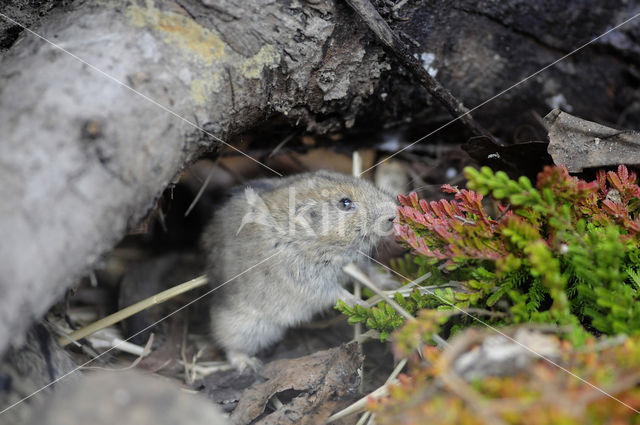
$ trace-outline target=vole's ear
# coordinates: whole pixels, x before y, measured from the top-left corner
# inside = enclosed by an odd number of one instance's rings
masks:
[[[311,222],[315,220],[318,216],[316,212],[316,205],[313,203],[301,203],[295,206],[295,217],[303,217]]]
[[[239,234],[244,226],[249,223],[254,223],[266,226],[274,226],[275,222],[267,206],[262,199],[254,189],[250,187],[246,187],[244,192],[245,198],[245,210],[239,227],[235,235]]]
[[[315,233],[313,229],[317,227],[321,220],[321,215],[318,210],[319,206],[315,203],[307,203],[309,202],[296,205],[295,216],[294,220],[297,225],[311,234]]]

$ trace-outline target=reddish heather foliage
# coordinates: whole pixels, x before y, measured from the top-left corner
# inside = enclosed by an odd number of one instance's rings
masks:
[[[455,195],[455,200],[426,201],[418,198],[416,193],[399,196],[398,218],[394,226],[399,238],[419,253],[436,260],[446,259],[450,264],[470,259],[485,260],[496,260],[508,256],[509,248],[514,242],[513,232],[521,233],[526,240],[540,239],[540,222],[544,215],[558,211],[565,205],[571,205],[571,223],[581,218],[589,219],[601,225],[614,222],[626,229],[629,235],[635,235],[640,229],[640,222],[635,212],[638,207],[633,201],[640,197],[640,187],[636,184],[637,174],[628,171],[624,165],[620,165],[617,172],[599,172],[596,181],[589,182],[570,176],[565,166],[548,166],[538,174],[536,189],[529,189],[512,181],[504,200],[524,199],[514,212],[512,205],[497,203],[498,218],[490,218],[482,204],[483,196],[475,191],[444,185],[441,191]],[[537,189],[542,198],[537,195],[536,200],[544,199],[545,193],[550,193],[553,202],[527,203],[528,196]],[[554,235],[550,234],[544,240],[548,243],[554,242]]]

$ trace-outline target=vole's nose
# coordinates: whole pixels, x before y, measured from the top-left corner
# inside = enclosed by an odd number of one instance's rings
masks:
[[[393,228],[393,224],[392,224],[395,218],[395,216],[391,216],[389,217],[388,217],[385,231],[389,231]]]

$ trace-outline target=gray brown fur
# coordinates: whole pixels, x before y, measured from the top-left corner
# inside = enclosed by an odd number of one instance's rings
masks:
[[[75,374],[66,375],[76,369],[76,365],[66,351],[57,344],[48,327],[42,324],[36,324],[25,334],[25,340],[22,346],[10,348],[0,362],[0,425],[13,424],[40,423],[39,418],[33,416],[33,412],[46,401],[51,392],[61,386],[66,386],[75,382]],[[54,381],[66,376],[58,382]]]
[[[260,179],[233,191],[230,200],[215,213],[203,237],[203,245],[206,251],[208,274],[212,287],[225,284],[214,292],[211,313],[213,335],[216,342],[226,350],[229,360],[239,366],[252,365],[252,356],[281,338],[287,328],[309,320],[314,314],[333,306],[340,297],[354,303],[354,298],[341,286],[347,281],[342,267],[350,262],[360,262],[366,258],[359,251],[369,253],[378,243],[383,232],[389,230],[395,214],[394,198],[368,181],[329,171],[318,171],[279,179]],[[342,210],[344,197],[353,201],[354,209],[348,211]],[[290,210],[290,191],[295,191],[294,208]],[[294,211],[298,219],[290,221],[290,211]],[[340,221],[345,223],[341,232]],[[272,255],[270,259],[254,266]]]

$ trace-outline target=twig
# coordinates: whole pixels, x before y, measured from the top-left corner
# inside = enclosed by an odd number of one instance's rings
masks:
[[[266,159],[269,159],[275,156],[280,150],[280,149],[296,136],[299,133],[296,131],[294,131],[283,139],[269,154]]]
[[[117,336],[118,332],[112,328],[110,329],[104,329],[92,335],[89,340],[93,348],[98,349],[117,347],[118,350],[137,356],[143,355],[145,348],[136,344],[128,342]]]
[[[195,206],[208,186],[211,179],[215,170],[216,164],[219,160],[219,156],[211,166],[210,170],[196,195],[184,214],[184,217],[187,217]]]
[[[350,263],[343,267],[343,270],[348,274],[359,281],[382,298],[386,302],[391,306],[401,315],[410,321],[417,319],[409,313],[392,299],[383,291],[379,289],[371,279],[365,274],[353,263]],[[439,346],[444,347],[448,345],[446,341],[435,333],[432,338]]]
[[[592,388],[588,390],[579,397],[579,400],[586,405],[606,397],[610,397],[609,394],[617,394],[625,390],[636,387],[640,381],[640,373],[632,373],[631,375],[620,377],[617,382],[600,390],[597,390]]]
[[[613,337],[606,338],[598,341],[592,346],[586,346],[573,349],[576,352],[592,352],[601,351],[605,349],[621,345],[628,340],[628,336],[624,334],[620,334]]]
[[[126,344],[140,349],[140,351],[136,350],[138,356],[129,366],[122,368],[106,368],[95,366],[87,366],[81,368],[84,370],[89,370],[87,369],[95,370],[118,371],[123,371],[132,369],[136,367],[140,362],[140,361],[151,353],[151,349],[154,339],[154,335],[152,332],[147,342],[144,347],[140,347],[134,344],[127,343],[119,338],[112,338],[110,346],[117,347],[119,349],[133,354],[133,352],[123,348]]]
[[[194,381],[193,377],[194,375],[193,368],[192,368],[196,361],[195,354],[191,363],[187,359],[186,349],[187,343],[187,337],[188,321],[185,321],[183,328],[182,340],[180,350],[180,355],[184,368],[185,380],[187,385],[191,386]]]
[[[449,369],[440,373],[439,378],[443,384],[451,390],[455,394],[462,399],[472,407],[473,411],[477,413],[483,419],[486,424],[495,425],[506,425],[506,423],[485,403],[483,398],[476,392],[474,388],[465,381],[452,370],[454,369]]]
[[[346,273],[358,280],[379,296],[383,300],[393,307],[395,310],[409,321],[416,320],[414,316],[409,313],[386,294],[385,291],[380,290],[370,278],[365,274],[353,263],[350,263],[343,267],[343,269]],[[448,346],[447,342],[435,333],[432,337],[437,344],[443,347]]]
[[[383,397],[388,395],[388,389],[391,384],[396,382],[394,381],[390,384],[386,384],[380,387],[366,396],[362,398],[353,404],[331,416],[327,419],[325,423],[331,423],[337,420],[355,413],[357,413],[363,410],[367,402],[370,397],[376,399]]]
[[[491,317],[502,317],[506,316],[506,313],[500,312],[496,312],[488,310],[477,308],[467,308],[460,310],[451,310],[451,314],[454,315],[462,314],[469,315],[473,314]]]
[[[352,155],[352,176],[359,177],[362,172],[362,157],[359,151],[355,150]],[[354,340],[358,341],[358,345],[362,346],[360,342],[362,331],[362,323],[357,323],[354,327]],[[361,286],[360,282],[356,280],[354,283],[354,296],[356,300],[360,300],[362,296],[361,291]],[[360,380],[359,391],[364,393],[364,371],[363,367],[360,371]]]
[[[69,343],[73,344],[77,347],[82,347],[82,344],[74,340],[70,339],[67,333],[59,328],[59,325],[56,329],[56,333],[60,335],[60,338],[62,338],[66,340],[68,344]]]
[[[511,204],[512,203],[508,202],[506,207],[499,215],[496,219],[496,221],[500,221],[507,213],[511,208]]]
[[[379,338],[381,334],[380,332],[373,329],[372,329],[360,334],[351,341],[350,342],[354,341],[358,343],[358,344],[362,344],[370,339],[379,339]]]
[[[402,307],[389,297],[384,291],[380,290],[370,278],[365,274],[353,263],[350,263],[343,267],[343,269],[346,273],[360,282],[379,296],[396,310],[400,314],[408,320],[415,320],[415,318]]]
[[[403,7],[407,2],[409,0],[402,0],[400,1],[392,7],[392,10],[396,11]]]
[[[89,274],[89,278],[90,284],[92,288],[97,288],[99,285],[97,278],[94,271],[92,270]]]
[[[163,232],[166,233],[168,232],[168,228],[166,222],[165,216],[161,208],[156,209],[158,220],[161,226]],[[172,198],[173,196],[173,187],[172,189]]]
[[[358,421],[356,424],[357,425],[364,425],[367,421],[371,415],[371,412],[367,411],[362,416]]]
[[[205,274],[186,282],[178,285],[154,295],[84,327],[58,339],[58,343],[62,346],[69,344],[72,340],[76,341],[114,324],[150,307],[164,302],[176,296],[207,284],[208,280]]]
[[[470,385],[456,373],[453,364],[456,359],[472,345],[481,341],[484,339],[485,333],[472,330],[455,339],[450,345],[449,348],[442,353],[436,364],[437,370],[441,371],[438,378],[447,388],[470,405],[477,414],[488,424],[505,425],[504,421],[501,420],[474,388]]]
[[[226,361],[212,362],[204,362],[198,363],[186,362],[183,360],[178,360],[178,364],[180,365],[189,367],[193,376],[196,377],[200,377],[209,375],[215,372],[230,370],[234,370],[234,366],[230,363]]]
[[[453,217],[457,219],[463,223],[464,224],[468,224],[475,225],[476,223],[475,221],[471,220],[459,215],[454,215]]]
[[[387,379],[384,385],[383,385],[368,395],[342,410],[329,417],[326,421],[327,424],[362,410],[366,404],[368,398],[372,397],[375,399],[386,396],[388,393],[388,387],[396,382],[396,377],[402,370],[408,361],[404,357],[396,366]]]
[[[454,118],[459,119],[474,135],[486,137],[495,143],[500,144],[489,132],[473,119],[467,108],[423,68],[422,64],[415,58],[411,54],[398,36],[394,33],[369,0],[345,0],[374,33],[380,42],[396,56],[414,75],[428,92],[441,103]]]
[[[204,362],[200,364],[194,364],[186,363],[182,360],[178,360],[178,363],[182,365],[188,365],[192,370],[193,376],[205,376],[215,372],[231,370],[235,368],[228,361],[209,362]]]
[[[384,291],[387,295],[391,294],[400,293],[405,297],[411,293],[414,286],[418,285],[430,277],[431,277],[431,273],[426,273],[418,278],[395,290],[388,291]],[[383,298],[378,295],[376,295],[366,300],[369,305],[373,305]],[[446,284],[441,286],[421,287],[417,288],[422,294],[430,289],[435,289],[439,288],[446,287]]]
[[[277,398],[277,395],[274,395],[270,400],[270,402],[275,410],[279,410],[284,406],[282,402]]]
[[[396,366],[388,378],[385,382],[387,385],[392,383],[392,382],[402,370],[406,364],[407,362],[407,358],[403,358]]]

